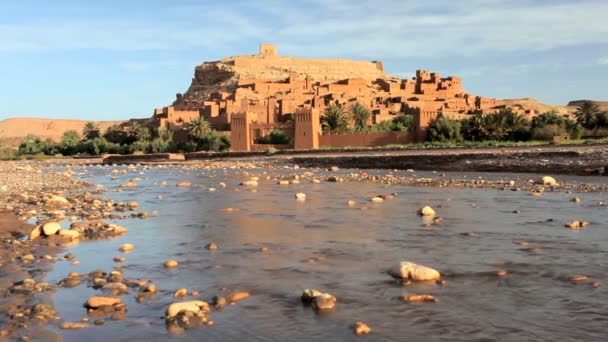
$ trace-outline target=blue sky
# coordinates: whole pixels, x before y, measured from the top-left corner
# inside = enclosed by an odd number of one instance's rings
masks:
[[[189,85],[195,64],[231,55],[256,53],[260,42],[277,43],[281,55],[305,57],[334,57],[383,61],[386,71],[402,77],[411,77],[416,69],[422,68],[463,77],[464,88],[474,94],[501,98],[534,97],[551,104],[565,104],[568,100],[586,98],[608,101],[608,20],[608,0],[470,0],[464,1],[442,0],[391,0],[191,1],[182,0],[88,1],[56,0],[52,1],[0,0],[0,119],[17,116],[110,120],[150,116],[153,108],[171,104],[177,92],[184,92]]]

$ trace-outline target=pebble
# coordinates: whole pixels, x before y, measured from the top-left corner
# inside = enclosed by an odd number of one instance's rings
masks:
[[[218,249],[218,248],[217,244],[213,243],[209,243],[205,248],[211,251],[214,251]]]
[[[134,250],[134,245],[130,244],[126,243],[128,244],[124,244],[119,247],[119,251],[122,252],[130,252]]]
[[[121,257],[117,256],[119,257],[115,257],[114,256],[113,261],[116,262],[122,263],[126,261],[126,258],[122,257]]]
[[[302,294],[301,297],[302,302],[305,303],[312,303],[313,299],[318,296],[322,294],[323,293],[319,291],[314,289],[305,289]]]
[[[182,298],[187,296],[188,292],[189,291],[185,288],[181,288],[174,292],[173,297],[178,298]]]
[[[417,295],[410,295],[402,297],[403,300],[409,302],[436,302],[437,300],[434,296],[426,294],[419,294]]]
[[[230,293],[225,297],[227,302],[231,303],[235,303],[242,300],[247,298],[250,297],[250,293],[245,291],[238,291]]]
[[[318,312],[324,312],[329,311],[334,309],[336,305],[336,298],[332,295],[328,293],[323,293],[319,295],[314,297],[312,301],[312,305],[314,309]]]
[[[62,329],[79,329],[88,328],[89,326],[89,324],[85,322],[62,322],[59,324],[59,328]]]
[[[165,268],[174,268],[178,266],[180,264],[177,261],[173,260],[167,260],[169,261],[165,261],[163,265],[164,265]]]
[[[303,193],[296,193],[295,196],[296,199],[300,201],[304,201],[306,199],[306,195]]]
[[[356,335],[365,335],[371,333],[372,330],[371,329],[368,325],[362,322],[359,321],[355,322],[355,323],[353,328]]]

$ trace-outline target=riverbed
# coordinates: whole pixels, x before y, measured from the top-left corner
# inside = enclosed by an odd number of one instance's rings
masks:
[[[419,187],[360,182],[330,182],[278,185],[275,177],[294,173],[289,171],[254,169],[247,176],[240,170],[139,167],[124,174],[114,174],[110,171],[127,167],[88,166],[80,168],[82,181],[103,185],[107,191],[101,195],[119,201],[137,200],[142,211],[158,211],[158,215],[143,219],[113,221],[130,229],[126,235],[112,240],[82,241],[68,249],[81,264],[59,261],[45,279],[55,284],[70,272],[87,273],[96,269],[111,271],[114,266],[122,266],[125,277],[149,279],[161,289],[156,296],[137,304],[134,292],[121,296],[129,311],[123,320],[106,319],[104,324],[83,330],[56,330],[65,341],[130,340],[163,341],[169,339],[227,341],[349,341],[357,338],[373,341],[489,341],[604,340],[608,332],[608,301],[605,287],[590,286],[592,281],[605,283],[608,263],[608,238],[605,192],[577,194],[550,190],[537,197],[528,192],[487,189]],[[181,287],[201,292],[195,298],[204,300],[236,290],[250,291],[251,297],[208,315],[216,324],[187,331],[177,336],[168,332],[162,317],[167,306],[176,300],[172,293]],[[99,291],[82,285],[72,288],[59,288],[52,299],[63,321],[77,321],[87,315],[82,303]],[[430,282],[405,284],[386,275],[387,268],[404,259],[440,270],[446,284]],[[319,315],[299,300],[306,287],[330,293],[338,299],[335,310]],[[535,178],[539,175],[477,174],[435,174],[427,171],[418,177]],[[411,294],[431,294],[439,300],[435,303],[406,303],[398,298]],[[443,220],[439,223],[417,216],[417,209],[429,204]],[[351,327],[355,321],[363,321],[374,330],[369,336],[355,337]],[[592,223],[582,230],[565,229],[564,224],[575,219]],[[332,173],[302,169],[297,172],[314,171],[322,180],[328,175],[347,175],[358,170],[341,170]],[[569,182],[603,182],[602,178],[565,176]],[[394,193],[396,198],[378,204],[368,201],[373,196]],[[239,186],[240,182],[254,176],[260,177],[258,187]],[[117,250],[124,242],[135,245],[135,251],[124,255]],[[138,176],[136,188],[123,189],[118,186]],[[181,264],[175,269],[163,268],[163,261],[174,259]],[[589,281],[571,282],[567,276],[585,274]],[[295,200],[295,193],[306,193],[306,201]],[[192,187],[175,187],[180,181],[192,182]],[[111,260],[120,255],[127,259],[122,265]],[[220,247],[214,252],[204,247],[212,242]],[[506,271],[506,276],[497,276],[497,271]],[[382,175],[388,171],[366,171]],[[582,202],[569,201],[577,195]],[[349,200],[358,202],[353,206],[346,205]],[[513,243],[527,241],[527,247]]]

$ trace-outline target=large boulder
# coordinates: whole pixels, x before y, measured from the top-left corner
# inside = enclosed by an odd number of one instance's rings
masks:
[[[555,178],[548,176],[544,176],[536,180],[536,183],[541,185],[545,185],[554,186],[558,184]]]
[[[193,300],[195,301],[178,302],[170,304],[165,313],[166,318],[171,318],[177,316],[181,311],[196,313],[202,312],[205,313],[210,311],[208,303],[198,300]]]
[[[94,308],[92,309],[98,308],[102,306],[110,306],[123,303],[122,302],[119,298],[110,297],[94,296],[88,299],[85,305],[88,308]]]
[[[58,235],[61,236],[67,237],[73,240],[78,239],[80,238],[80,234],[78,231],[61,229],[61,230],[58,231]]]
[[[430,281],[439,280],[441,277],[440,273],[436,270],[431,268],[406,261],[402,261],[389,269],[388,273],[393,277],[399,279],[406,279],[416,281]]]
[[[436,213],[433,208],[430,207],[430,206],[426,206],[421,208],[418,210],[418,215],[423,216],[435,216],[436,214]]]
[[[47,223],[42,226],[42,232],[47,236],[55,235],[60,229],[61,231],[61,226],[59,223],[55,222],[50,222],[48,223]]]

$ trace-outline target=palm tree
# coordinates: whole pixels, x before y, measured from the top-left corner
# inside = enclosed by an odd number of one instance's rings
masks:
[[[173,138],[173,131],[170,130],[165,128],[159,128],[157,131],[158,138],[159,138],[164,141],[171,141]]]
[[[370,117],[370,113],[368,109],[364,106],[358,102],[355,102],[349,107],[348,112],[354,122],[355,129],[361,131],[368,127],[368,122]]]
[[[100,130],[99,125],[94,122],[90,121],[85,124],[85,125],[83,129],[83,133],[82,134],[85,140],[90,140],[101,137],[100,136]]]
[[[207,132],[211,131],[211,127],[209,122],[207,121],[202,117],[198,117],[189,123],[189,132],[191,136],[192,137],[196,139],[203,137]]]
[[[133,122],[133,123],[130,128],[129,132],[131,137],[135,141],[146,141],[151,140],[151,134],[149,129],[138,122]]]
[[[595,124],[595,120],[597,115],[601,112],[599,106],[590,101],[585,101],[578,107],[574,114],[576,118],[576,121],[586,128],[592,128]]]
[[[349,121],[348,115],[344,112],[341,105],[337,104],[333,104],[326,108],[323,117],[322,115],[321,120],[323,131],[334,133],[343,132],[347,130]]]

